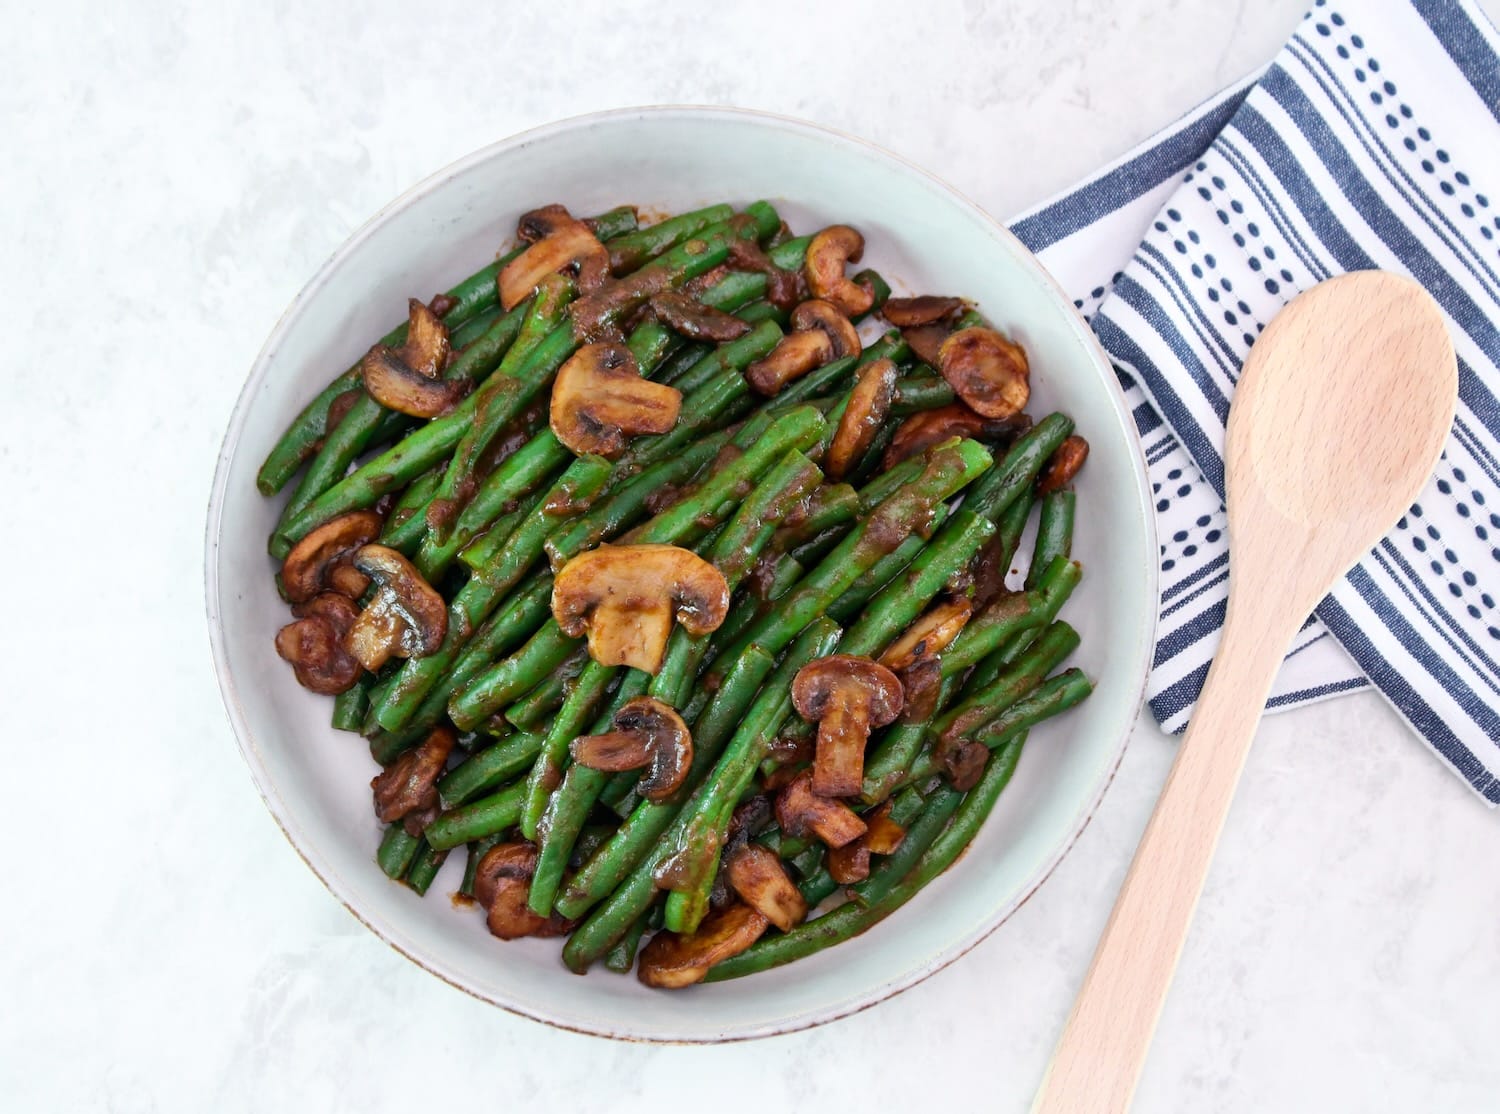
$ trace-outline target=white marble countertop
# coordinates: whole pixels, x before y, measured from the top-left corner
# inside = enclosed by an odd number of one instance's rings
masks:
[[[779,0],[749,6],[638,2],[529,6],[370,6],[152,3],[48,5],[14,35],[1,88],[0,275],[10,340],[0,418],[0,474],[11,510],[0,676],[5,677],[8,807],[15,832],[0,915],[0,1106],[17,1111],[505,1109],[655,1111],[1026,1109],[1174,749],[1144,717],[1104,805],[1052,880],[1000,931],[961,962],[887,1004],[811,1033],[720,1048],[635,1047],[557,1032],[473,1001],[400,958],[347,914],[297,859],[258,800],[224,718],[210,667],[201,596],[202,516],[217,447],[245,369],[285,303],[352,228],[410,183],[476,147],[527,126],[601,107],[676,101],[740,104],[807,117],[875,139],[943,175],[998,215],[1013,212],[1064,186],[1270,57],[1300,15],[1303,0],[1093,0],[850,5],[858,32]],[[1483,1111],[1500,1101],[1500,824],[1370,694],[1266,720],[1253,753],[1138,1095],[1138,1111]]]

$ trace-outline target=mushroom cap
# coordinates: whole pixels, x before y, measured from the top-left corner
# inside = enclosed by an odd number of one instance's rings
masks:
[[[808,909],[806,901],[788,875],[779,857],[765,846],[748,843],[734,849],[727,857],[725,872],[728,885],[741,900],[764,916],[781,931],[787,932],[805,919]]]
[[[564,229],[574,220],[567,208],[559,203],[551,203],[522,214],[517,223],[517,236],[526,243],[535,243]]]
[[[603,545],[571,559],[554,577],[551,611],[563,632],[575,638],[587,632],[590,656],[603,665],[629,665],[653,674],[659,669],[674,618],[693,635],[716,630],[727,616],[729,593],[724,577],[714,566],[689,550],[662,544]]]
[[[798,671],[791,688],[793,705],[799,714],[811,721],[821,720],[835,699],[856,699],[868,707],[869,727],[883,726],[894,720],[903,707],[904,693],[900,680],[892,670],[868,658],[854,655],[834,654],[808,663]]]
[[[384,545],[370,544],[358,549],[353,558],[354,566],[376,584],[376,594],[347,636],[346,647],[370,670],[376,669],[392,656],[415,658],[434,654],[441,646],[447,634],[447,607],[442,598],[403,554]]]
[[[407,365],[396,352],[378,344],[361,360],[360,371],[365,388],[371,397],[388,409],[419,418],[433,418],[449,412],[469,393],[473,382],[465,378],[445,379],[425,376]]]
[[[1020,413],[1029,400],[1029,366],[1024,350],[993,329],[974,327],[957,331],[944,341],[938,353],[938,368],[943,377],[967,405],[983,417],[998,419],[1008,418]]]
[[[293,546],[284,560],[281,573],[283,591],[287,600],[295,604],[311,599],[330,585],[330,576],[335,566],[359,548],[373,541],[379,536],[382,526],[382,515],[372,510],[360,510],[338,516],[315,528]],[[351,586],[347,581],[339,587]]]
[[[749,323],[727,312],[704,304],[686,292],[673,290],[654,295],[649,304],[658,319],[680,335],[698,341],[728,342],[745,335],[752,327]]]
[[[293,611],[300,616],[279,630],[275,639],[277,654],[292,665],[298,683],[311,691],[326,695],[334,695],[347,691],[358,679],[362,671],[361,665],[344,647],[344,640],[349,624],[333,614],[331,606],[314,609],[314,605],[328,597],[340,600],[352,611],[354,605],[345,597],[324,593],[299,606]]]
[[[1044,495],[1060,490],[1070,484],[1086,460],[1089,453],[1089,443],[1082,437],[1076,434],[1068,436],[1055,451],[1044,466],[1037,480],[1037,494]]]
[[[764,933],[770,922],[763,914],[746,905],[734,904],[707,916],[693,935],[685,935],[669,932],[658,932],[641,951],[637,976],[644,985],[658,988],[675,989],[701,982],[712,966],[746,950]]]
[[[810,241],[805,258],[805,270],[809,288],[815,297],[833,302],[842,312],[851,316],[868,312],[874,304],[874,291],[869,285],[858,283],[845,276],[845,263],[856,262],[863,256],[864,239],[858,231],[846,225],[834,225],[820,231]]]
[[[607,772],[619,772],[650,766],[638,785],[639,794],[648,800],[663,801],[678,789],[686,778],[693,754],[691,733],[675,709],[652,697],[643,695],[630,698],[613,717],[614,731],[602,734],[578,737],[569,747],[575,761],[586,767]]]
[[[550,428],[562,443],[579,455],[593,453],[611,458],[618,456],[626,447],[626,435],[667,433],[676,425],[683,397],[678,389],[641,378],[634,356],[624,344],[602,342],[582,346],[559,368],[551,395]]]
[[[890,358],[881,358],[860,369],[856,382],[825,456],[824,470],[833,481],[843,479],[859,462],[874,440],[886,418],[895,394],[898,369]]]
[[[817,328],[827,335],[833,346],[832,360],[862,353],[862,344],[855,327],[846,313],[835,304],[827,300],[815,298],[800,303],[791,313],[789,324],[794,332],[805,332]]]
[[[941,346],[952,333],[945,323],[932,323],[924,325],[906,327],[901,329],[902,338],[921,361],[933,367],[937,366]]]
[[[892,326],[902,328],[926,325],[945,320],[963,308],[964,302],[958,297],[926,295],[904,298],[888,298],[879,312]]]

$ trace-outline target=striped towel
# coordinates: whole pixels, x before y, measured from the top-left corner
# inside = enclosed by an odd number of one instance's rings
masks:
[[[1435,476],[1401,522],[1323,601],[1297,637],[1274,687],[1269,707],[1282,710],[1374,685],[1441,757],[1490,805],[1500,803],[1500,199],[1500,35],[1468,0],[1318,0],[1293,37],[1266,71],[1214,98],[1075,190],[1016,219],[1012,228],[1072,293],[1114,362],[1139,426],[1159,515],[1162,580],[1158,640],[1148,696],[1153,715],[1171,732],[1186,726],[1216,646],[1228,591],[1222,448],[1224,424],[1241,363],[1264,324],[1296,293],[1337,273],[1379,267],[1413,276],[1433,294],[1447,317],[1459,359],[1460,399],[1455,423]]]

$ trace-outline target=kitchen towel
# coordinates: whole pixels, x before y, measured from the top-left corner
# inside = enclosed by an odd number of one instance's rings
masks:
[[[1295,294],[1337,273],[1378,267],[1411,275],[1435,297],[1447,318],[1458,355],[1461,391],[1456,420],[1435,476],[1394,530],[1334,588],[1302,629],[1276,681],[1269,708],[1290,708],[1374,685],[1433,749],[1490,805],[1500,804],[1500,34],[1468,0],[1319,0],[1267,70],[1223,92],[1082,185],[1014,220],[1012,228],[1062,282],[1114,361],[1141,435],[1158,513],[1162,594],[1148,705],[1167,731],[1185,728],[1216,646],[1227,595],[1228,562],[1223,499],[1223,429],[1241,363],[1260,329]]]

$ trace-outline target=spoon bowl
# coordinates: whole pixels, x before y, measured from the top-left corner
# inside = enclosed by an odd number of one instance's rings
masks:
[[[1032,1114],[1108,1114],[1127,1110],[1251,741],[1287,645],[1316,603],[1392,526],[1425,484],[1443,447],[1456,408],[1457,370],[1452,344],[1438,306],[1416,282],[1393,274],[1371,271],[1342,275],[1302,293],[1273,319],[1247,357],[1230,409],[1225,455],[1230,558],[1229,599],[1220,643],[1185,738],[1137,851],[1035,1104]]]

